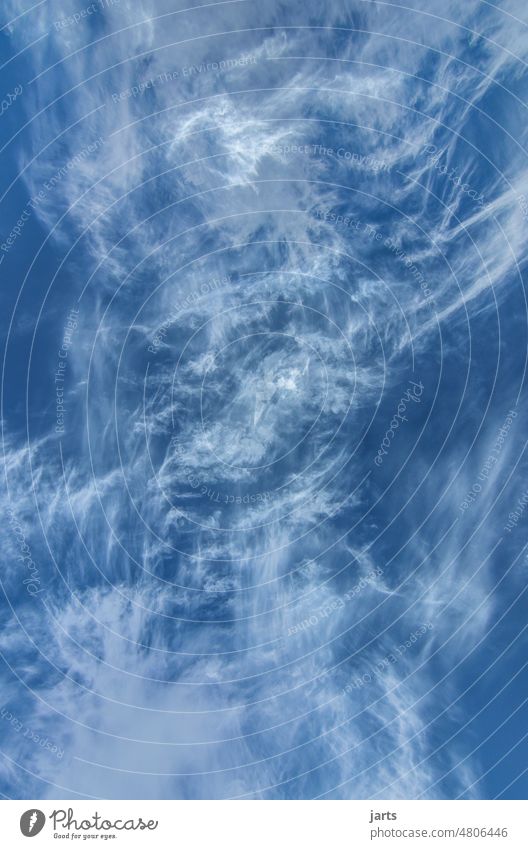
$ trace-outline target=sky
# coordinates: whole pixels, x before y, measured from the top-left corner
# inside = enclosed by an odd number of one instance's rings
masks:
[[[0,321],[2,345],[1,440],[0,794],[11,799],[523,799],[527,792],[526,586],[528,577],[526,420],[528,197],[526,81],[528,14],[522,0],[447,0],[233,1],[186,5],[178,0],[3,0],[0,12]]]

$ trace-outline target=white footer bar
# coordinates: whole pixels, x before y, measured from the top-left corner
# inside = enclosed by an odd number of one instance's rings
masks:
[[[125,847],[177,847],[183,849],[199,849],[211,847],[234,849],[356,849],[367,847],[415,846],[419,849],[448,846],[485,847],[489,849],[528,849],[528,829],[525,816],[526,803],[519,801],[225,801],[157,801],[147,800],[73,801],[0,801],[0,832],[4,847],[31,846],[87,845]],[[28,844],[28,838],[35,837],[35,844]]]

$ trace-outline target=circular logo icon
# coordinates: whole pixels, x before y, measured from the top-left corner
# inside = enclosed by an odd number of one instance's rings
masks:
[[[37,809],[31,809],[23,813],[20,819],[20,828],[23,835],[27,837],[32,837],[38,834],[44,826],[46,819],[45,814],[41,811]]]

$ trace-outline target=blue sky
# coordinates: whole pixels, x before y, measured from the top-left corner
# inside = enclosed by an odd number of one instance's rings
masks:
[[[4,0],[0,16],[3,113],[0,120],[2,397],[2,627],[0,633],[0,792],[7,798],[489,799],[526,797],[526,607],[528,492],[525,455],[527,319],[526,10],[520,1],[490,2],[265,2],[234,0],[204,5],[145,0],[85,4]]]

